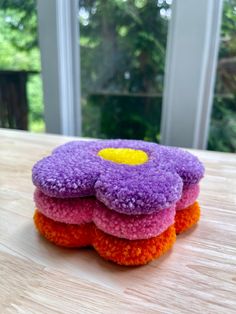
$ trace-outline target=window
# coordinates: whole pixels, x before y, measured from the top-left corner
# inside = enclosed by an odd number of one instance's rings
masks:
[[[168,21],[171,16],[171,0],[137,0],[133,1],[115,0],[106,0],[92,1],[80,0],[79,12],[80,30],[81,83],[82,97],[81,101],[82,109],[82,131],[84,136],[104,138],[132,138],[159,141],[160,133],[161,111],[165,61]]]
[[[0,44],[1,48],[0,61],[0,127],[5,127],[21,129],[28,129],[32,131],[44,131],[42,87],[42,83],[40,73],[41,69],[40,60],[40,54],[38,46],[37,31],[36,0],[23,1],[23,0],[7,0],[1,1],[0,12]]]
[[[38,7],[40,43],[44,81],[45,120],[48,132],[70,135],[81,135],[81,119],[83,136],[106,138],[132,138],[150,140],[160,142],[160,125],[162,124],[161,142],[165,144],[199,148],[205,148],[208,136],[208,130],[212,99],[222,6],[222,0],[188,0],[176,1],[166,0],[77,0],[58,0],[44,1],[38,0]],[[225,0],[222,30],[222,39],[219,57],[218,73],[215,91],[214,103],[208,148],[218,150],[235,151],[234,58],[235,0]],[[28,69],[32,75],[38,75],[40,65],[33,67],[34,62],[39,56],[37,49],[37,35],[34,35],[35,56]],[[36,30],[35,0],[22,4],[22,9],[30,7],[34,23],[32,29]],[[29,39],[26,26],[18,22],[19,35],[24,27],[23,37],[15,36],[21,44]],[[39,119],[42,123],[42,101],[40,100],[34,120]],[[7,15],[3,23],[12,23],[18,13],[12,18]],[[14,0],[4,1],[17,12]],[[32,109],[36,101],[30,101],[30,121],[33,120]],[[32,95],[41,91],[39,86],[32,89]],[[166,52],[168,27],[169,21],[168,51]],[[26,22],[31,23],[31,17]],[[78,35],[78,25],[81,31]],[[11,61],[17,61],[11,56]],[[194,15],[187,14],[194,11]]]
[[[210,132],[208,144],[208,148],[212,150],[231,152],[236,152],[236,0],[224,0],[223,15],[221,30],[221,38],[217,71],[217,75],[212,115],[211,119]]]

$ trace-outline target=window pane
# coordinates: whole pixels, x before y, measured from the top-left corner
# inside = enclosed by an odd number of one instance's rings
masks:
[[[214,100],[211,122],[208,149],[231,152],[236,152],[236,0],[224,0],[224,7],[221,31],[221,38],[216,82]]]
[[[19,129],[28,129],[34,131],[44,131],[43,109],[42,84],[40,73],[41,69],[40,60],[40,55],[38,46],[37,29],[36,0],[31,0],[27,1],[21,0],[8,0],[6,1],[1,1],[0,8],[0,48],[1,46],[0,60],[0,127],[14,128]]]
[[[168,21],[171,15],[171,0],[148,0],[104,0],[92,1],[80,0],[79,16],[80,26],[81,73],[83,128],[83,135],[104,138],[134,138],[158,141],[160,133],[161,110],[167,33]]]

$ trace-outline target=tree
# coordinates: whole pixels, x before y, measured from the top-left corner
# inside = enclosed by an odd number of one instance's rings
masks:
[[[79,12],[80,34],[83,123],[84,134],[89,136],[142,138],[155,141],[159,140],[163,84],[168,23],[171,13],[171,0],[79,0],[80,7]],[[228,151],[236,151],[236,5],[236,0],[224,0],[224,8],[221,32],[221,41],[213,110],[209,140],[209,149]],[[38,45],[37,26],[36,0],[0,0],[0,42],[1,46],[0,63],[0,69],[31,70],[40,70],[40,58]],[[31,78],[29,85],[30,113],[32,124],[34,129],[38,128],[37,123],[43,124],[43,115],[42,94],[40,85],[41,81],[39,77]]]
[[[163,85],[168,20],[164,13],[170,14],[170,1],[154,1],[138,0],[134,1],[110,0],[97,1],[81,0],[79,13],[80,17],[80,33],[83,112],[83,126],[84,134],[90,136],[135,138],[158,141],[160,132],[161,104]],[[93,131],[96,124],[96,132]]]
[[[162,93],[163,83],[168,20],[160,15],[161,10],[170,10],[168,5],[165,1],[129,0],[125,1],[119,0],[104,0],[102,1],[80,0],[80,34],[82,74],[83,89],[86,92],[90,90],[95,91],[102,90],[114,92],[147,93]]]
[[[1,30],[0,39],[1,44],[0,65],[1,69],[28,70],[40,70],[40,58],[38,46],[37,26],[36,5],[36,1],[34,0],[25,1],[19,0],[0,0],[0,26]]]
[[[221,39],[219,53],[219,57],[217,73],[217,78],[215,88],[215,93],[211,123],[209,138],[208,148],[212,150],[226,151],[231,152],[236,152],[236,77],[236,0],[225,0],[224,3],[221,31]]]
[[[0,0],[0,43],[1,47],[0,62],[0,70],[14,70],[39,71],[41,70],[40,61],[40,54],[38,45],[37,26],[36,0],[29,0],[25,1],[21,0]],[[27,93],[29,105],[29,123],[30,130],[37,131],[44,131],[42,84],[40,74],[31,75],[28,80],[27,87]]]

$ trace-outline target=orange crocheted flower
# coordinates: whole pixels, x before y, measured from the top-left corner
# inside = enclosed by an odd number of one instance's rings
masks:
[[[93,227],[94,227],[92,223],[86,224],[81,224],[78,228],[78,225],[70,224],[60,223],[48,218],[36,210],[34,216],[34,222],[36,227],[41,234],[48,240],[55,243],[56,245],[66,247],[84,247],[90,245],[92,240]]]
[[[185,231],[190,228],[197,223],[200,218],[200,207],[198,202],[195,202],[195,203],[184,209],[180,210],[176,212],[175,221],[175,226],[176,234],[179,234]]]
[[[170,249],[174,243],[176,238],[175,229],[173,225],[158,236],[144,240],[129,240],[112,236],[105,233],[97,228],[93,223],[77,225],[66,224],[54,221],[48,218],[36,210],[34,216],[34,220],[36,227],[42,235],[50,241],[60,246],[69,247],[74,247],[93,246],[100,255],[106,259],[122,265],[143,265],[160,256]]]

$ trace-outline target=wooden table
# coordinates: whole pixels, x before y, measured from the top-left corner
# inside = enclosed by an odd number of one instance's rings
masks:
[[[160,259],[142,267],[130,268],[118,266],[103,260],[91,249],[73,250],[59,248],[49,243],[38,235],[33,226],[32,219],[34,208],[32,197],[34,188],[31,182],[31,167],[38,159],[49,154],[54,147],[69,140],[69,138],[50,135],[33,134],[18,131],[0,130],[0,137],[0,313],[136,313],[236,313],[236,155],[204,151],[193,151],[206,164],[206,176],[201,185],[202,191],[199,199],[202,207],[202,217],[198,227],[178,237],[177,241],[172,251]]]

